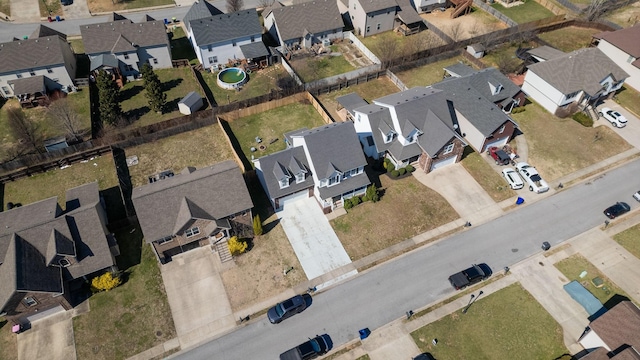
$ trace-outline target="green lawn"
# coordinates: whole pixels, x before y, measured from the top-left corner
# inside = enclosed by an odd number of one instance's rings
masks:
[[[112,290],[95,294],[89,299],[90,311],[73,319],[76,352],[78,359],[125,359],[174,338],[176,334],[158,263],[150,246],[144,242],[140,227],[123,229],[115,234],[122,254],[116,259],[120,270],[124,270],[126,281],[120,286]]]
[[[389,31],[366,37],[359,37],[359,40],[371,51],[377,56],[384,58],[387,53],[386,49],[394,49],[391,54],[386,56],[390,58],[401,56],[404,54],[412,54],[419,51],[443,45],[444,43],[439,37],[429,30],[408,36],[404,36],[393,31]],[[392,42],[395,45],[387,45]]]
[[[628,251],[633,254],[636,258],[640,259],[640,224],[634,226],[615,235],[614,235],[613,239],[621,245]]]
[[[621,90],[620,89],[616,95],[617,101],[624,107],[631,112],[635,114],[635,116],[640,117],[640,93],[632,88],[628,86],[623,86]]]
[[[292,67],[301,79],[302,81],[306,83],[355,70],[355,68],[342,56],[321,55],[323,56],[310,57],[299,59],[295,59],[290,62]]]
[[[420,183],[412,175],[398,180],[391,180],[387,175],[381,175],[380,180],[383,193],[378,203],[367,202],[360,204],[349,210],[347,214],[330,221],[331,224],[342,244],[352,260],[356,260],[399,243],[407,239],[455,220],[459,218],[458,214],[441,195]]]
[[[250,159],[252,155],[257,158],[285,149],[286,147],[283,136],[284,133],[300,129],[304,127],[311,129],[325,124],[322,118],[314,108],[309,103],[295,103],[234,120],[229,123],[231,129],[246,158]],[[259,146],[265,146],[265,150],[258,150],[255,152],[251,152],[251,147],[259,148]],[[262,138],[262,143],[258,144],[255,140],[256,136]],[[270,143],[272,139],[278,139],[274,142]]]
[[[507,8],[498,3],[491,4],[491,6],[505,15],[517,23],[521,24],[545,18],[555,16],[552,12],[533,0],[526,0],[524,4]]]
[[[142,80],[127,82],[124,87],[120,90],[121,104],[122,109],[126,116],[133,120],[129,127],[140,127],[181,116],[178,110],[178,102],[191,91],[200,92],[197,82],[189,68],[183,67],[184,68],[164,69],[159,69],[155,71],[163,85],[165,93],[167,94],[167,111],[162,114],[150,111],[144,89]]]
[[[590,292],[604,305],[610,308],[617,303],[611,303],[607,304],[608,300],[614,302],[618,300],[620,296],[625,297],[631,300],[631,298],[620,288],[603,274],[592,264],[580,254],[575,254],[554,264],[559,271],[571,281],[575,280],[579,282]],[[591,282],[596,276],[604,281],[603,286],[598,288]],[[579,276],[586,270],[586,275],[583,279]]]
[[[77,39],[68,40],[75,54],[84,54],[85,52],[84,44],[81,38],[77,38]]]
[[[370,103],[375,99],[388,95],[399,92],[398,87],[385,76],[374,80],[345,88],[325,94],[320,95],[318,99],[329,113],[335,121],[341,121],[337,111],[338,104],[335,98],[354,92]]]
[[[551,181],[630,149],[630,145],[609,128],[602,126],[596,128],[583,126],[570,118],[561,119],[551,114],[535,103],[530,103],[525,106],[525,111],[510,115],[519,126],[527,142],[529,154],[528,160],[541,174],[547,181]]]
[[[280,64],[275,64],[273,66],[250,73],[248,82],[243,86],[241,90],[227,90],[220,88],[217,84],[217,73],[212,73],[208,71],[201,72],[202,76],[213,96],[217,106],[225,105],[236,101],[243,100],[267,94],[273,89],[278,89],[278,82],[284,79],[290,79],[289,75]]]
[[[591,42],[592,35],[601,32],[595,29],[583,28],[572,26],[537,35],[543,40],[547,41],[554,47],[565,52],[570,52],[579,49],[588,47]]]
[[[227,160],[233,159],[232,150],[224,138],[222,130],[218,124],[215,124],[198,129],[126,149],[126,156],[137,156],[139,163],[128,168],[134,188],[148,183],[148,176],[166,170],[173,170],[176,174],[188,166],[200,168]]]
[[[494,201],[499,202],[510,198],[517,195],[515,191],[512,190],[502,176],[497,172],[482,158],[485,154],[481,155],[474,151],[465,156],[461,163],[470,174],[491,197]]]
[[[185,33],[183,28],[181,26],[177,26],[169,35],[170,35],[171,52],[172,60],[185,59],[189,60],[190,64],[194,65],[198,64],[198,60],[192,46]]]
[[[426,86],[431,85],[442,80],[445,73],[444,68],[460,62],[464,63],[471,66],[462,56],[457,56],[425,65],[424,65],[405,71],[395,73],[407,87],[411,88],[417,86]]]
[[[531,295],[517,283],[486,297],[481,297],[471,306],[465,315],[458,311],[423,327],[410,334],[422,352],[431,352],[436,359],[511,359],[520,357],[528,359],[557,359],[568,352],[563,343],[563,331],[561,327]],[[437,346],[432,345],[433,338],[438,339]]]

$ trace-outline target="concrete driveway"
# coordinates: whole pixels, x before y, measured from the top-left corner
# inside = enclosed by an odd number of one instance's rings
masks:
[[[413,173],[416,179],[426,186],[436,191],[446,199],[448,203],[452,206],[462,219],[472,223],[477,222],[482,222],[486,219],[496,217],[490,216],[487,212],[500,215],[502,210],[466,170],[461,164],[457,163],[436,170],[427,174],[418,170]]]
[[[90,18],[91,14],[88,8],[87,0],[73,0],[72,5],[62,6],[64,13],[64,19],[75,19]]]
[[[602,117],[594,123],[594,127],[599,126],[606,126],[612,129],[621,137],[635,148],[640,149],[640,119],[628,111],[623,107],[614,101],[607,99],[604,104],[597,107],[599,111],[602,107],[608,107],[619,112],[627,118],[628,122],[624,128],[619,128],[613,127],[610,122]]]
[[[183,349],[192,346],[213,336],[234,328],[236,323],[219,271],[221,264],[218,256],[208,246],[188,251],[174,257],[171,262],[161,266],[161,271],[178,338]]]
[[[57,311],[53,310],[53,314],[46,316],[36,320],[31,319],[31,329],[17,335],[18,337],[18,359],[23,360],[40,359],[63,360],[72,360],[76,359],[76,353],[72,319],[73,311],[65,311],[60,307],[61,311]]]
[[[283,210],[277,213],[284,230],[308,279],[314,279],[352,262],[318,204],[315,198],[306,198],[285,204]],[[348,277],[357,274],[357,270],[353,270],[317,287],[320,288]]]
[[[39,8],[39,0],[10,0],[11,19],[15,22],[40,22],[41,16]]]

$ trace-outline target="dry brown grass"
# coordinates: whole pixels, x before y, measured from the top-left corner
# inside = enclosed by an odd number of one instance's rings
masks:
[[[175,4],[173,0],[87,0],[87,2],[90,12],[94,13],[99,12],[108,12],[127,9],[133,9],[157,6],[164,5],[168,5]]]
[[[289,288],[307,280],[306,276],[297,258],[281,225],[277,224],[269,231],[263,235],[255,238],[252,250],[236,258],[236,267],[223,272],[221,276],[232,308],[235,311],[275,296]],[[273,221],[278,222],[275,215],[263,222],[266,230]],[[283,276],[284,270],[292,266],[294,270]]]
[[[374,99],[398,92],[400,91],[396,85],[385,76],[368,82],[349,87],[336,91],[327,94],[323,94],[318,97],[318,101],[323,105],[333,119],[337,121],[342,121],[338,114],[337,109],[338,104],[335,98],[354,92],[358,94],[367,101],[371,103]]]
[[[375,203],[367,202],[350,209],[347,214],[331,221],[332,226],[345,249],[353,261],[359,259],[419,234],[457,219],[458,215],[442,196],[436,192],[422,185],[412,176],[397,180],[391,180],[384,174],[380,179],[384,194],[379,202]]]
[[[627,150],[632,147],[609,128],[602,126],[595,128],[585,127],[570,118],[562,119],[552,115],[534,102],[525,106],[526,111],[511,115],[519,125],[525,136],[529,149],[529,162],[538,169],[542,176],[549,182],[584,168]]]
[[[494,31],[507,28],[507,25],[498,20],[491,15],[480,9],[473,7],[471,13],[452,19],[451,15],[455,9],[449,7],[445,12],[437,11],[427,14],[421,14],[421,17],[426,20],[445,33],[457,41],[485,34]]]
[[[5,360],[18,360],[17,341],[17,336],[11,332],[12,323],[6,321],[4,317],[0,317],[0,359]]]
[[[183,133],[153,142],[126,149],[126,156],[138,156],[139,163],[129,168],[134,188],[148,183],[148,176],[170,168],[175,173],[182,171],[187,165],[199,168],[211,165],[226,160],[233,159],[232,150],[223,136],[223,130],[216,124]]]

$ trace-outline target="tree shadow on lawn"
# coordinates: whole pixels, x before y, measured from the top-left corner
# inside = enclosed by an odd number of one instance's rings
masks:
[[[134,266],[140,264],[142,252],[142,246],[145,245],[143,241],[143,234],[139,226],[135,225],[136,226],[129,226],[121,229],[116,233],[116,237],[120,251],[120,255],[116,257],[116,263],[119,269],[124,272]]]
[[[124,115],[127,120],[128,123],[131,124],[138,120],[143,116],[151,111],[151,110],[148,106],[144,106],[142,107],[130,110],[125,112]]]
[[[182,99],[182,97],[177,97],[179,98],[175,98],[172,100],[167,102],[165,105],[164,113],[169,113],[173,111],[178,109],[178,104]],[[206,99],[203,99],[203,109],[206,108],[205,101],[206,103]]]
[[[168,81],[162,83],[162,87],[165,92],[170,90],[175,87],[179,85],[183,82],[183,79],[179,78],[175,79],[172,79]]]
[[[133,98],[144,90],[144,87],[140,85],[135,85],[130,88],[125,89],[120,91],[120,95],[119,96],[121,100],[127,100]]]

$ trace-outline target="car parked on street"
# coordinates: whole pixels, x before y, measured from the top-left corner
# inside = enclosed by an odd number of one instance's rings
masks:
[[[435,359],[430,353],[426,352],[425,352],[413,358],[412,360],[435,360]]]
[[[301,295],[297,295],[284,301],[277,304],[273,307],[268,310],[267,315],[268,319],[272,324],[276,324],[296,314],[301,312],[307,308],[311,303],[311,296],[308,294]]]
[[[607,120],[615,127],[621,128],[625,127],[627,123],[627,119],[623,115],[616,111],[607,107],[602,107],[599,112],[599,115]]]
[[[617,203],[605,209],[604,212],[605,216],[606,216],[611,219],[614,219],[619,216],[630,211],[630,207],[627,203],[623,202],[617,202]]]
[[[331,338],[327,334],[323,334],[307,341],[285,352],[280,355],[280,360],[307,360],[314,359],[321,355],[325,354],[332,349],[333,345]]]
[[[511,189],[516,190],[521,189],[524,187],[524,183],[522,179],[513,168],[506,168],[502,170],[502,175],[505,179],[509,185]]]
[[[549,187],[546,181],[543,180],[537,171],[534,167],[525,162],[520,162],[516,164],[516,169],[521,176],[526,180],[529,185],[529,190],[538,193],[543,193],[549,190]]]
[[[508,165],[511,159],[510,158],[508,154],[503,150],[497,147],[490,147],[487,152],[494,160],[496,165]]]
[[[453,287],[457,290],[463,289],[484,280],[488,279],[492,274],[492,270],[487,264],[483,263],[478,265],[474,264],[470,267],[464,270],[450,276],[448,280]]]

